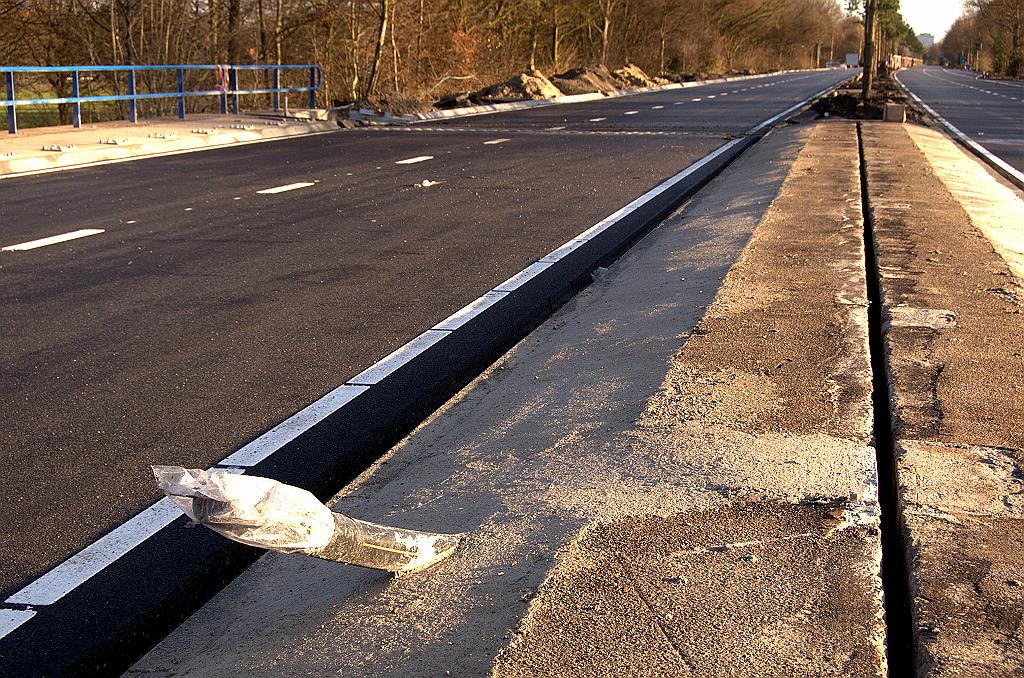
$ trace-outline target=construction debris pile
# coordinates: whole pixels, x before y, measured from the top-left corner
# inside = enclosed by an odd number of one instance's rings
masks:
[[[529,100],[551,99],[558,96],[594,93],[612,93],[624,90],[660,86],[672,82],[664,77],[652,78],[636,65],[631,64],[611,72],[604,66],[578,68],[547,78],[541,71],[531,70],[518,74],[507,80],[472,92],[463,92],[446,96],[434,104],[435,108],[441,109]]]

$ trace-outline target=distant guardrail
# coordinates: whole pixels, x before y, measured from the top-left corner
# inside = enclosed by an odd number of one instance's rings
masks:
[[[290,92],[308,92],[310,109],[316,108],[316,94],[322,83],[322,70],[316,65],[247,65],[217,64],[181,65],[60,66],[33,67],[29,66],[0,66],[6,87],[6,99],[0,101],[0,107],[6,107],[9,134],[17,133],[17,106],[48,104],[72,104],[72,123],[76,128],[81,126],[81,107],[83,103],[121,101],[128,101],[128,120],[133,123],[137,122],[138,102],[142,100],[165,99],[177,99],[177,116],[183,119],[186,111],[185,102],[187,97],[218,96],[222,115],[227,113],[230,98],[232,113],[239,113],[239,96],[250,94],[272,94],[274,111],[280,110],[280,94]],[[69,73],[71,80],[71,97],[16,99],[16,76],[20,73]],[[81,73],[127,73],[127,93],[81,96]],[[135,73],[140,71],[177,72],[177,89],[172,91],[138,93]],[[185,90],[185,74],[189,71],[211,71],[216,83],[215,89],[197,90]],[[241,71],[262,71],[270,74],[271,86],[248,89],[238,89],[238,76]],[[308,85],[282,87],[281,82],[282,71],[308,71]]]

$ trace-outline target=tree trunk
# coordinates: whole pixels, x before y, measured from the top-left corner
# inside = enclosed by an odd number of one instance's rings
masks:
[[[863,78],[862,100],[867,102],[871,95],[874,81],[876,56],[875,58],[875,50],[876,0],[866,0],[865,13],[864,69]]]
[[[274,32],[275,50],[275,63],[279,65],[283,63],[282,37],[283,15],[283,0],[276,0]]]
[[[424,0],[419,0],[419,4],[417,24],[415,71],[417,84],[422,83],[422,64],[424,57],[422,46],[422,42],[424,26]]]
[[[350,61],[352,69],[352,75],[350,87],[350,95],[352,100],[357,99],[360,79],[359,58],[359,47],[360,33],[358,23],[357,0],[351,0],[350,5]]]
[[[605,13],[602,19],[601,38],[601,44],[600,65],[607,66],[608,51],[611,22],[608,13]]]
[[[396,16],[398,0],[392,0],[392,8],[390,32],[393,62],[394,89],[397,94],[400,90],[399,82],[400,60],[400,54],[397,45],[397,41],[395,33],[397,25]]]
[[[536,70],[536,54],[538,42],[536,24],[534,23],[531,28],[530,39],[529,71],[533,71]]]
[[[257,3],[259,42],[258,62],[262,63],[266,63],[267,49],[267,35],[263,0],[258,0]]]
[[[378,25],[377,38],[369,76],[364,94],[364,98],[368,98],[372,93],[375,87],[380,65],[381,57],[386,38],[389,21],[390,4],[391,0],[381,0],[381,10],[379,14],[380,20]]]
[[[240,0],[228,0],[227,11],[227,53],[228,63],[232,64],[236,64],[240,63],[240,49],[238,31],[240,16]]]
[[[552,12],[551,57],[552,64],[552,68],[556,73],[559,68],[559,51],[560,35],[558,15],[558,11],[557,6],[552,5]]]
[[[218,36],[217,3],[215,0],[208,0],[208,10],[210,26],[210,43],[211,63],[220,63],[220,56],[218,46],[219,34]]]

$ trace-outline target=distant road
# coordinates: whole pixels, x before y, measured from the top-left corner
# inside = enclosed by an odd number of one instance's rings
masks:
[[[850,75],[832,71],[789,74],[400,128],[370,128],[0,181],[0,247],[22,246],[0,254],[0,409],[6,416],[0,435],[0,511],[0,596],[9,595],[153,502],[158,497],[147,465],[160,462],[207,468],[533,262],[734,137]]]
[[[924,67],[901,72],[898,77],[904,85],[958,129],[990,152],[1018,170],[1024,172],[1024,83],[984,79],[971,72],[933,67]]]

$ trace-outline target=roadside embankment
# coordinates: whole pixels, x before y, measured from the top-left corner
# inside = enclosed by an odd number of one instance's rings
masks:
[[[1009,675],[1024,672],[1024,550],[1024,431],[1019,424],[1024,413],[1024,325],[1020,283],[1024,246],[1024,205],[1019,194],[942,134],[920,127],[864,123],[866,176],[884,307],[884,337],[894,429],[894,463],[907,560],[917,668],[924,676]]]
[[[335,498],[334,509],[365,519],[466,535],[459,552],[429,571],[400,578],[306,558],[267,554],[128,672],[150,675],[268,675],[343,672],[364,675],[526,675],[759,673],[877,675],[885,674],[875,454],[872,441],[863,230],[856,128],[848,123],[787,126],[764,139]]]

